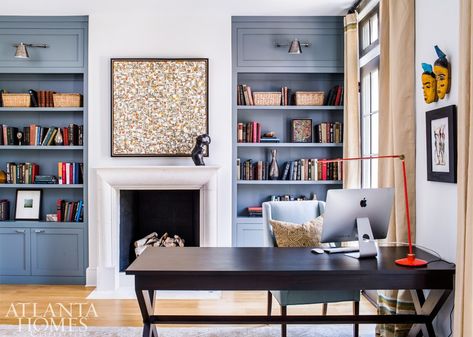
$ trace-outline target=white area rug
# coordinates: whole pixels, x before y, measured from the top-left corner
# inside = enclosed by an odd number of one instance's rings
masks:
[[[159,337],[280,337],[280,326],[264,326],[254,327],[217,327],[195,328],[158,328]],[[85,330],[81,331],[77,330],[60,332],[56,332],[50,328],[44,331],[33,333],[26,330],[19,331],[18,326],[12,326],[0,325],[0,337],[85,337],[142,337],[142,329],[129,327],[113,327],[109,328],[101,327],[89,327]],[[294,326],[288,326],[288,337],[352,337],[352,325],[342,325]],[[372,331],[368,332],[363,328],[364,332],[360,332],[360,336],[365,337],[370,337],[374,336],[374,325]],[[38,325],[37,328],[42,329]]]
[[[216,300],[220,299],[222,294],[221,291],[157,291],[157,299],[168,300]],[[133,287],[120,287],[119,289],[112,291],[101,291],[95,290],[90,293],[86,298],[90,300],[107,299],[136,299],[135,291]]]

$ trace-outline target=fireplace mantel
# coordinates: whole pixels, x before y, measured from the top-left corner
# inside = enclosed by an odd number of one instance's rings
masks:
[[[96,246],[97,254],[96,281],[97,291],[108,291],[118,289],[120,285],[119,268],[119,196],[120,190],[133,190],[188,189],[200,189],[201,197],[200,246],[217,246],[218,221],[217,190],[219,166],[129,166],[127,167],[118,167],[96,168],[95,172],[97,197]]]

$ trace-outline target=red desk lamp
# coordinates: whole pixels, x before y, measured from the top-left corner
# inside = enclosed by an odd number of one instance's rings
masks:
[[[404,195],[406,210],[406,214],[408,229],[408,240],[409,250],[406,258],[395,260],[395,263],[402,266],[413,267],[420,267],[425,266],[429,263],[424,260],[416,258],[413,249],[411,235],[411,227],[408,196],[406,167],[404,155],[387,155],[383,156],[372,156],[362,157],[344,158],[325,160],[319,160],[323,163],[335,162],[348,161],[355,161],[378,159],[391,159],[400,158],[402,165],[403,176],[404,190]]]

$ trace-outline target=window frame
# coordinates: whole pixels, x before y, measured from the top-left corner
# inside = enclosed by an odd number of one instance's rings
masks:
[[[380,53],[379,43],[380,39],[379,32],[379,2],[371,8],[363,17],[359,22],[359,44],[360,82],[359,86],[360,96],[360,149],[362,156],[370,156],[379,154],[373,152],[373,144],[377,141],[379,145],[379,105],[377,112],[372,110],[373,95],[372,78],[369,79],[369,92],[366,94],[363,82],[366,76],[370,76],[373,72],[378,71],[378,106],[379,104],[379,75]],[[360,185],[364,188],[370,188],[377,187],[377,181],[374,181],[373,171],[373,166],[377,166],[378,162],[368,161],[362,161],[361,166],[361,177]],[[362,27],[367,21],[369,25],[373,16],[377,16],[377,38],[371,42],[371,33],[372,29],[370,25],[370,33],[367,37],[369,41],[367,46],[363,49],[363,34]],[[373,115],[377,115],[378,119],[378,139],[372,139],[372,119]],[[366,134],[365,125],[366,118],[369,118],[369,139],[366,139],[365,134]],[[369,154],[364,150],[369,146]]]

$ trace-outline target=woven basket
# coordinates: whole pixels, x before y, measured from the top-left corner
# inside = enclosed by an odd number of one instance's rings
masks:
[[[253,95],[254,105],[261,106],[277,106],[281,105],[281,93],[279,92],[254,92]]]
[[[3,107],[30,107],[31,103],[31,99],[30,94],[18,93],[3,93],[2,96]]]
[[[76,93],[63,93],[57,94],[56,92],[53,96],[54,107],[81,107],[81,95]]]
[[[310,92],[296,91],[295,94],[295,99],[296,105],[303,106],[320,106],[324,104],[324,92]]]

